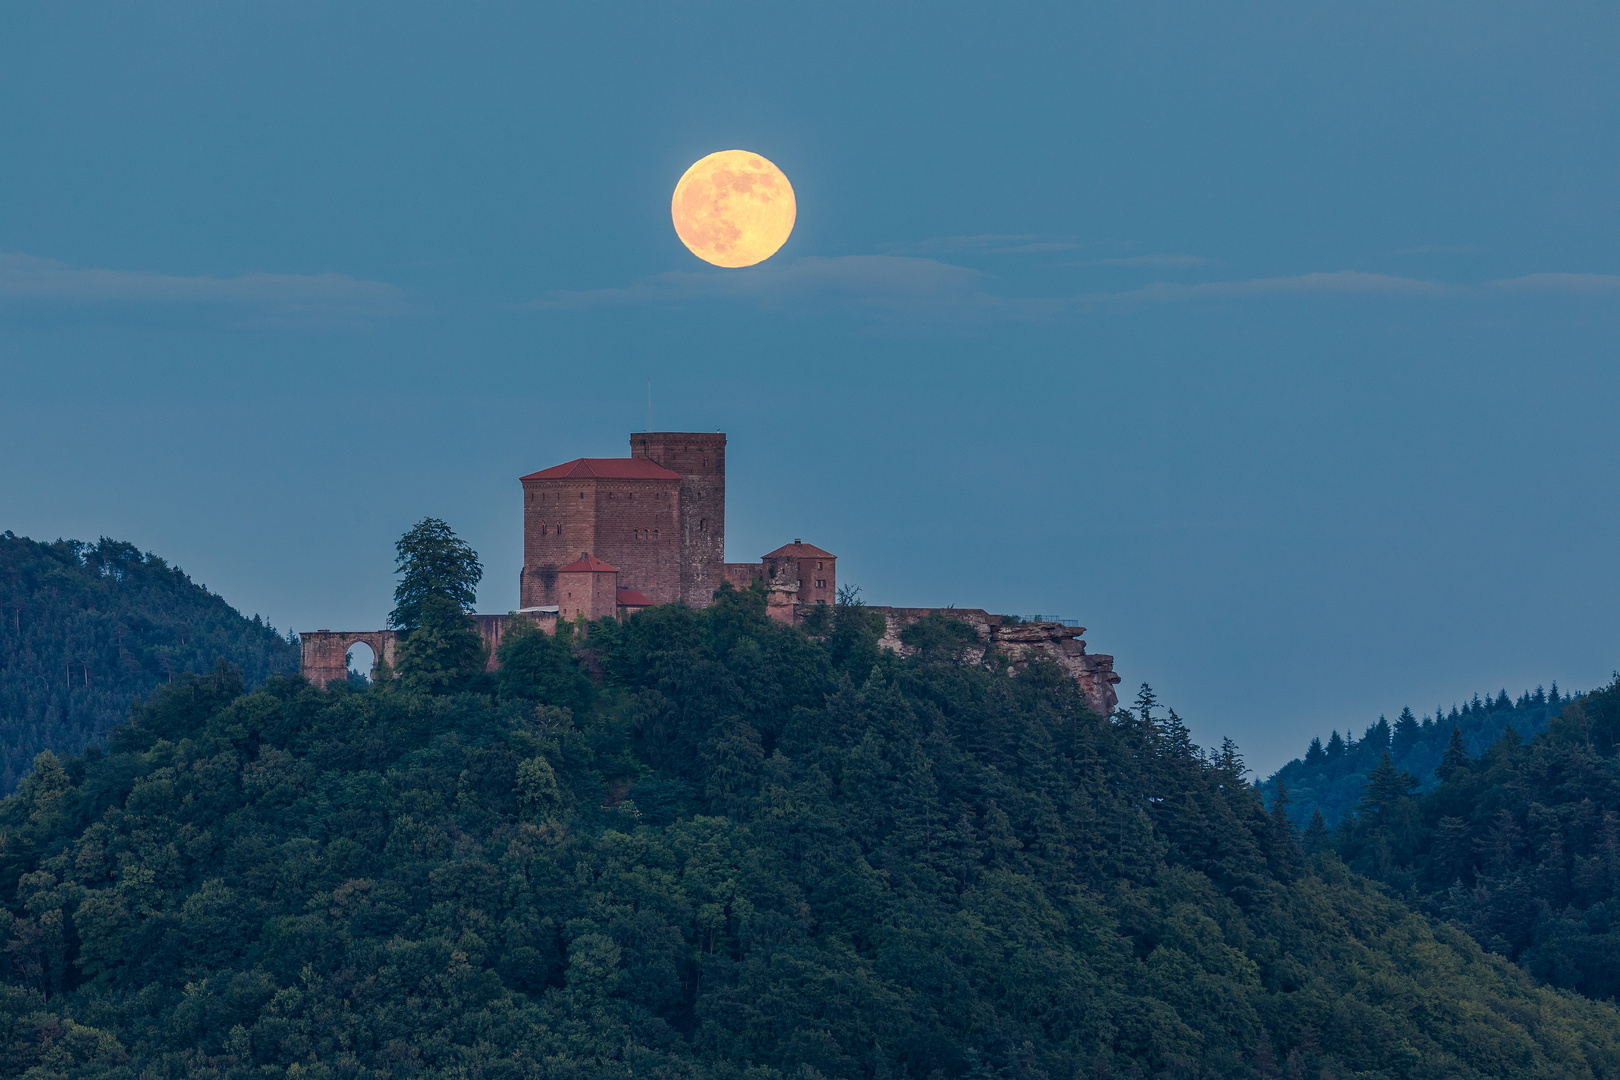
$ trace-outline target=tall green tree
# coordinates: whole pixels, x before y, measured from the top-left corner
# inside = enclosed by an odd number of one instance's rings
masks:
[[[390,626],[409,631],[418,627],[425,617],[443,616],[447,610],[444,603],[433,603],[435,598],[449,602],[463,612],[471,612],[476,599],[476,589],[483,572],[476,554],[467,543],[459,538],[445,521],[428,516],[402,535],[396,544],[396,572],[401,576],[394,593],[395,606],[389,617]]]
[[[441,520],[427,517],[402,536],[396,545],[398,582],[395,592],[396,607],[390,615],[390,625],[409,631],[396,652],[398,675],[407,687],[425,693],[442,694],[479,688],[488,653],[470,615],[482,569],[475,552]]]

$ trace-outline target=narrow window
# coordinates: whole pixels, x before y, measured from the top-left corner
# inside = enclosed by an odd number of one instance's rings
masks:
[[[659,538],[659,530],[654,529],[653,532],[653,538],[656,542]]]
[[[700,532],[705,531],[706,529],[706,519],[700,519]]]

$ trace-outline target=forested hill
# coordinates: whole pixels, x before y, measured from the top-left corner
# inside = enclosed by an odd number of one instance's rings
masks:
[[[1308,835],[1307,848],[1332,848],[1354,868],[1382,880],[1396,894],[1409,897],[1430,914],[1466,929],[1482,946],[1517,961],[1540,979],[1593,996],[1612,999],[1620,994],[1620,748],[1620,680],[1569,702],[1537,737],[1525,741],[1511,728],[1481,754],[1471,756],[1459,736],[1448,748],[1436,773],[1439,785],[1419,795],[1417,778],[1383,759],[1373,771],[1355,812],[1346,815],[1331,835]]]
[[[1313,739],[1304,757],[1291,760],[1261,786],[1269,799],[1279,780],[1287,787],[1296,824],[1303,826],[1318,809],[1330,827],[1359,804],[1368,778],[1387,752],[1396,768],[1417,777],[1422,791],[1438,785],[1436,773],[1455,729],[1460,732],[1465,751],[1476,757],[1484,752],[1510,727],[1523,739],[1535,735],[1574,698],[1561,694],[1555,681],[1550,692],[1538,687],[1511,700],[1505,690],[1482,700],[1478,694],[1460,709],[1454,705],[1448,714],[1439,709],[1419,720],[1405,707],[1393,725],[1381,716],[1377,723],[1368,726],[1358,741],[1348,730],[1343,737],[1335,729],[1326,743],[1319,738]]]
[[[126,718],[131,705],[184,672],[208,672],[219,657],[228,658],[254,687],[272,673],[291,674],[297,670],[297,649],[256,617],[249,620],[160,558],[118,541],[41,543],[0,532],[0,792],[10,792],[39,751],[76,752]]]
[[[253,694],[227,669],[167,686],[100,750],[61,760],[47,754],[0,811],[0,899],[5,905],[0,1074],[31,1077],[630,1078],[757,1080],[1068,1080],[1130,1076],[1347,1078],[1606,1077],[1620,1076],[1620,1015],[1612,1005],[1550,990],[1454,928],[1424,919],[1325,852],[1303,852],[1285,815],[1268,814],[1233,747],[1202,753],[1173,714],[1095,716],[1060,670],[1038,665],[1019,675],[967,665],[947,646],[905,660],[876,649],[878,627],[859,605],[841,605],[814,637],[766,618],[763,595],[725,590],[709,609],[656,608],[576,637],[521,633],[504,643],[499,678],[483,674],[473,634],[454,604],[427,605],[390,671],[366,689],[274,678]]]

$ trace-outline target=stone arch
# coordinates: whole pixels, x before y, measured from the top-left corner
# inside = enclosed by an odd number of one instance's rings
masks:
[[[369,642],[363,639],[350,643],[347,651],[347,663],[348,671],[352,674],[356,673],[369,678],[376,661],[380,658]]]
[[[316,687],[323,688],[332,681],[344,681],[347,676],[347,654],[350,647],[357,642],[363,642],[371,648],[378,662],[393,666],[399,634],[391,630],[352,632],[321,630],[301,633],[301,673]]]

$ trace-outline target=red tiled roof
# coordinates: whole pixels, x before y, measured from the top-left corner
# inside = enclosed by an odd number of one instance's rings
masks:
[[[561,573],[567,572],[614,573],[618,572],[618,568],[596,558],[585,552],[580,560],[562,567],[556,572]]]
[[[763,556],[764,559],[777,558],[837,558],[830,553],[813,545],[795,541],[772,551]]]
[[[640,592],[626,587],[620,587],[616,589],[618,606],[635,607],[649,607],[653,605],[649,598]]]
[[[560,479],[655,479],[679,480],[681,475],[645,458],[580,458],[572,461],[523,476],[519,480]]]

